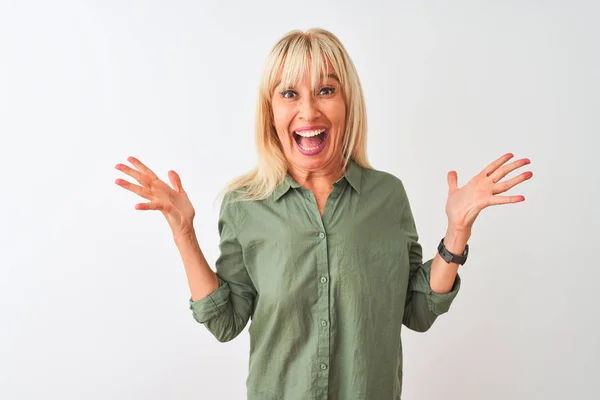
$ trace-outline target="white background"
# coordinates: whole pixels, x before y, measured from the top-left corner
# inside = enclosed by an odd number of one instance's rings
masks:
[[[0,358],[0,398],[4,400],[55,399],[244,399],[249,345],[247,329],[232,342],[221,344],[191,316],[186,276],[168,226],[161,213],[134,210],[135,203],[147,201],[114,184],[116,178],[132,179],[113,168],[132,154],[168,181],[167,170],[178,171],[197,211],[196,226],[202,250],[213,267],[218,251],[216,194],[229,179],[252,168],[256,160],[253,133],[256,91],[263,61],[272,45],[287,31],[317,26],[330,30],[342,40],[357,67],[365,91],[369,121],[369,157],[374,167],[398,175],[407,188],[426,259],[431,258],[446,227],[447,171],[456,169],[460,186],[506,151],[531,160],[533,179],[506,193],[525,195],[526,202],[484,209],[474,226],[469,261],[459,269],[464,284],[451,309],[424,334],[403,330],[405,355],[403,399],[597,399],[599,389],[599,227],[598,124],[600,81],[598,3],[577,1],[526,1],[330,2],[84,1],[0,1]]]

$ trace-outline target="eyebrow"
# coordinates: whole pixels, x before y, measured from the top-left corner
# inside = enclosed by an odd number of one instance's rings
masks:
[[[339,83],[339,79],[337,75],[333,73],[330,73],[326,75],[328,77],[334,79]],[[322,73],[321,76],[322,77],[323,77]]]
[[[322,78],[325,76],[329,78],[335,79],[338,83],[340,83],[339,79],[337,75],[333,73],[330,73],[326,75],[321,74],[320,77]],[[281,80],[278,80],[275,86],[276,87],[277,87],[281,84]]]

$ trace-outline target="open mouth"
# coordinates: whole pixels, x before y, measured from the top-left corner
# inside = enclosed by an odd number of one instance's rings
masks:
[[[293,136],[298,148],[300,152],[306,155],[314,155],[319,153],[323,149],[327,139],[328,135],[327,129],[319,129],[311,131],[293,132]]]

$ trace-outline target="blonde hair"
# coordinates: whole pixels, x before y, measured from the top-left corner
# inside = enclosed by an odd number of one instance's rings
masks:
[[[262,200],[270,196],[278,184],[282,182],[287,174],[288,165],[273,123],[273,115],[271,103],[271,96],[278,82],[279,73],[284,87],[289,87],[297,83],[303,76],[310,62],[311,78],[311,86],[314,90],[320,79],[320,73],[327,74],[328,59],[338,76],[346,107],[345,130],[342,143],[343,160],[340,168],[345,169],[349,158],[362,167],[371,168],[366,156],[366,143],[367,127],[366,110],[362,88],[355,67],[340,40],[332,33],[320,28],[313,28],[306,31],[294,30],[284,35],[271,50],[266,60],[262,77],[259,86],[255,122],[255,139],[258,156],[258,163],[252,170],[230,181],[222,191],[221,196],[233,191],[241,192],[237,200]]]

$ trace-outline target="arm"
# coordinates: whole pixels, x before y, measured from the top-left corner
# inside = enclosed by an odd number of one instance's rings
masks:
[[[456,272],[458,268],[457,264],[448,264],[436,253],[435,257],[423,263],[422,258],[422,248],[418,241],[418,234],[410,205],[404,188],[401,184],[400,195],[404,205],[401,214],[401,223],[409,242],[409,247],[410,270],[408,288],[404,311],[403,324],[413,331],[424,332],[430,328],[438,316],[448,311],[459,290],[461,281],[459,276]],[[453,252],[459,244],[459,236],[452,236],[452,232],[448,231],[449,239],[453,243],[452,247],[448,247],[448,242],[445,241],[449,250]]]
[[[202,270],[208,265],[199,251],[194,251],[186,270],[192,292],[189,302],[195,320],[203,325],[221,342],[229,341],[235,338],[245,327],[253,312],[255,299],[257,293],[245,267],[242,249],[237,237],[236,218],[235,209],[236,205],[229,202],[230,196],[226,195],[221,206],[218,225],[220,237],[220,254],[216,262],[216,282],[212,279],[210,284],[193,283],[192,279],[196,276],[200,276],[203,272],[194,272],[198,269]],[[197,268],[193,265],[202,265]]]
[[[430,286],[434,292],[444,294],[450,292],[455,280],[459,266],[457,263],[448,263],[436,252],[431,268]],[[444,239],[444,245],[448,251],[454,254],[462,255],[470,236],[470,233],[458,230],[448,225]]]
[[[199,246],[195,232],[192,228],[192,231],[184,236],[175,238],[175,242],[182,258],[191,293],[194,300],[198,300],[207,296],[219,287],[218,277],[212,270],[208,264]]]

